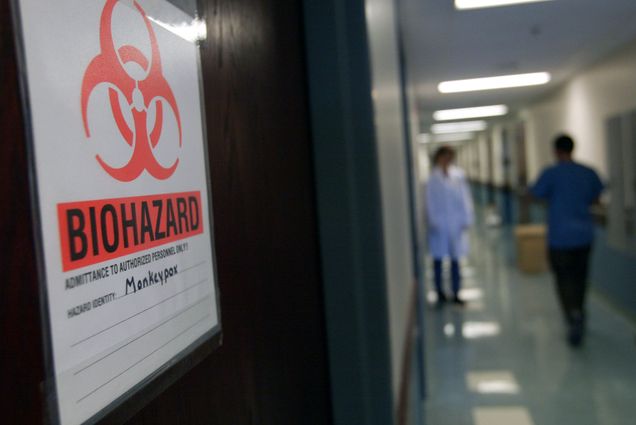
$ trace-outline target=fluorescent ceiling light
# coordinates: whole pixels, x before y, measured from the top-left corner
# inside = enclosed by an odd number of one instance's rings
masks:
[[[419,143],[426,144],[445,143],[460,142],[472,140],[475,138],[474,133],[468,132],[463,133],[456,133],[438,134],[432,135],[427,133],[419,134],[418,139]]]
[[[431,129],[432,133],[436,134],[449,133],[462,133],[478,131],[482,131],[486,129],[487,125],[485,121],[481,120],[477,121],[467,121],[450,123],[432,124]]]
[[[448,133],[446,134],[439,134],[434,136],[431,141],[434,143],[446,143],[455,142],[468,141],[474,139],[474,133]]]
[[[459,80],[441,82],[438,86],[439,93],[452,93],[478,91],[530,86],[546,84],[550,81],[551,77],[549,73],[545,72],[539,72],[537,73],[531,73],[478,78]]]
[[[551,0],[455,0],[455,9],[461,10],[483,8],[503,6],[514,5],[526,3],[531,3],[549,1]]]
[[[478,118],[504,115],[508,113],[508,109],[506,105],[491,105],[489,106],[443,110],[435,111],[433,114],[433,118],[437,121],[459,120],[462,119]]]

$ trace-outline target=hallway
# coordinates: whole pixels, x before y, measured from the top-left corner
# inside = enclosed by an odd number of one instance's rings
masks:
[[[573,350],[565,344],[563,326],[549,274],[523,275],[514,268],[510,230],[505,228],[479,228],[472,234],[472,255],[464,267],[463,298],[469,302],[463,309],[448,305],[439,310],[430,299],[426,315],[427,373],[428,382],[425,415],[427,425],[569,425],[631,425],[636,415],[636,375],[634,330],[633,325],[595,294],[590,296],[588,333],[583,349]]]

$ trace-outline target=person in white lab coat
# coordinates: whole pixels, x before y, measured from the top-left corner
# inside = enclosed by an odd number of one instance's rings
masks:
[[[447,300],[442,283],[442,261],[446,258],[450,258],[451,262],[452,302],[462,305],[463,301],[459,296],[461,285],[461,277],[459,263],[460,258],[468,254],[467,230],[473,223],[473,208],[470,193],[463,170],[453,164],[455,156],[454,150],[445,146],[440,148],[435,152],[433,160],[434,167],[426,187],[426,206],[428,226],[428,236],[429,250],[434,262],[434,282],[440,304]]]

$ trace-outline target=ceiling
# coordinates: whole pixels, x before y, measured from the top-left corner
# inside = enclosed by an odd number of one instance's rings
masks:
[[[577,71],[601,59],[636,38],[636,0],[557,0],[519,5],[460,11],[455,9],[453,0],[400,0],[400,8],[408,75],[415,88],[421,123],[426,126],[432,122],[431,114],[433,110],[504,103],[514,109],[554,90]],[[552,82],[544,86],[467,93],[441,94],[436,89],[440,81],[539,71],[549,71],[553,76]]]

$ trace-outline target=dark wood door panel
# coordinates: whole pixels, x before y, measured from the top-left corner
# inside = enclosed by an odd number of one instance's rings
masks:
[[[0,216],[0,325],[0,406],[4,416],[10,418],[10,423],[21,424],[40,424],[43,419],[43,389],[44,375],[38,282],[35,255],[27,162],[27,146],[23,124],[24,120],[19,89],[15,47],[8,0],[0,0]]]

